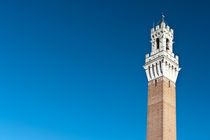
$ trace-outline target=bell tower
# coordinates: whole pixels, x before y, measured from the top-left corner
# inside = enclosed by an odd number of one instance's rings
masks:
[[[175,56],[173,52],[173,45],[174,31],[166,24],[164,20],[164,16],[162,16],[161,23],[151,29],[151,54],[146,54],[145,58],[145,62],[144,69],[145,69],[148,81],[148,96],[147,119],[147,140],[176,140],[176,84],[176,80],[180,69],[178,60],[178,56]]]

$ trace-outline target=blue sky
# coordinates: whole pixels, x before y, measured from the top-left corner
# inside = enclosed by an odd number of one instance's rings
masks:
[[[0,1],[0,127],[0,140],[146,140],[147,87],[146,75],[142,67],[146,53],[150,52],[150,32],[153,22],[158,23],[163,12],[170,27],[174,29],[175,35],[174,53],[180,56],[180,65],[182,69],[178,77],[177,84],[177,138],[184,140],[210,140],[210,115],[209,106],[210,90],[209,86],[210,56],[209,28],[210,22],[210,10],[208,1],[179,0],[175,1],[168,1],[110,0],[79,0],[75,1],[49,0]]]

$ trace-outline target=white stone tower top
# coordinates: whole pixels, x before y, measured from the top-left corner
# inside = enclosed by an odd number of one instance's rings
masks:
[[[178,72],[180,71],[178,59],[178,56],[175,56],[173,52],[173,45],[174,31],[167,25],[166,24],[164,20],[164,16],[162,16],[162,20],[161,23],[154,28],[154,26],[151,30],[151,46],[152,44],[151,53],[146,55],[144,68],[146,72],[148,81],[150,81],[160,77],[163,76],[167,78],[173,82],[176,83],[177,75],[178,77]]]

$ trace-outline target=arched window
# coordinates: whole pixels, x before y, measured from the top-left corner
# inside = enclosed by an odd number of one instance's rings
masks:
[[[166,42],[166,50],[169,50],[169,39],[167,37]]]
[[[159,45],[160,41],[158,37],[156,40],[156,48],[159,49]]]

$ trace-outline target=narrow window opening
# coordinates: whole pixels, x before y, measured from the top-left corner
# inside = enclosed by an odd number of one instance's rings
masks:
[[[159,48],[159,44],[160,42],[158,37],[156,40],[156,46],[158,50]]]
[[[155,86],[157,86],[157,80],[155,80]]]
[[[169,39],[167,37],[166,42],[166,50],[169,50]]]
[[[169,82],[169,88],[170,86],[170,80]]]

